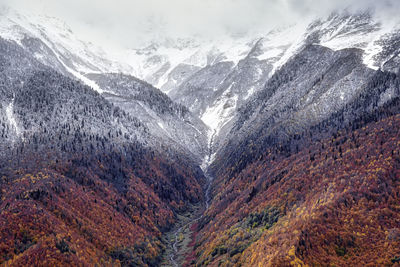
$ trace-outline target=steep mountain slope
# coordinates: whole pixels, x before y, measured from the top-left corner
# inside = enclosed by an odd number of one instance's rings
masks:
[[[397,72],[396,61],[398,56],[397,33],[398,25],[388,28],[375,21],[370,13],[353,14],[344,12],[333,14],[325,20],[316,20],[308,26],[302,37],[297,39],[286,52],[277,62],[272,75],[262,87],[243,105],[239,107],[236,115],[222,131],[229,136],[225,140],[223,136],[216,140],[216,150],[221,149],[220,156],[226,162],[235,162],[241,149],[253,142],[258,143],[269,142],[273,139],[284,139],[303,129],[319,122],[359,96],[364,90],[376,66],[392,72]],[[392,89],[380,93],[381,104],[396,96]],[[242,142],[242,146],[230,156],[228,151]]]
[[[187,259],[187,265],[232,266],[311,266],[318,265],[357,266],[363,265],[380,266],[398,266],[400,252],[399,247],[400,238],[398,197],[400,192],[399,178],[400,160],[399,142],[400,104],[398,99],[371,113],[366,114],[337,133],[336,120],[329,121],[289,142],[300,146],[289,153],[278,146],[266,146],[263,153],[239,172],[233,175],[227,170],[219,175],[214,185],[214,196],[212,204],[205,216],[196,227],[199,232],[194,237],[192,256]]]
[[[87,76],[92,80],[96,81],[97,84],[106,91],[103,95],[106,99],[118,106],[130,114],[139,118],[147,127],[153,136],[171,146],[177,147],[176,141],[179,141],[180,149],[191,152],[191,156],[200,162],[206,153],[206,135],[208,128],[184,106],[174,103],[169,97],[149,84],[130,76],[119,74],[88,74]]]
[[[288,52],[291,46],[299,36],[294,32],[301,31],[302,26],[293,26],[273,31],[261,38],[248,38],[247,48],[238,57],[232,58],[222,55],[219,61],[210,63],[206,66],[191,75],[168,92],[172,99],[187,106],[192,112],[200,117],[211,129],[209,138],[213,135],[216,137],[220,136],[223,139],[230,126],[229,122],[236,114],[238,108],[242,105],[256,92],[261,88],[270,77],[273,72],[280,64],[279,60]],[[228,49],[225,53],[229,53]]]
[[[399,224],[397,200],[400,190],[399,183],[399,149],[400,79],[396,73],[369,70],[363,65],[360,50],[350,49],[335,51],[316,45],[309,45],[273,75],[265,88],[253,99],[253,103],[240,111],[240,116],[231,133],[237,133],[217,156],[209,171],[214,173],[212,203],[201,222],[192,226],[195,230],[192,253],[187,259],[187,265],[251,266],[344,265],[348,266],[371,265],[396,265],[399,261]],[[312,93],[317,100],[326,98],[323,93],[328,92],[344,79],[345,84],[338,87],[350,91],[345,94],[349,99],[342,98],[340,94],[329,101],[334,107],[324,105],[321,109],[314,109],[307,118],[297,117],[307,111],[306,99],[300,92]],[[355,71],[365,75],[357,75],[358,79],[350,79]],[[291,93],[281,93],[290,87]],[[281,101],[270,100],[278,96]],[[241,131],[246,131],[241,138]]]
[[[262,145],[266,143],[278,143],[287,139],[307,128],[316,124],[329,116],[357,97],[364,89],[366,83],[374,72],[362,64],[361,51],[352,49],[348,49],[335,52],[327,48],[317,45],[309,45],[286,64],[268,81],[264,89],[239,110],[238,116],[228,138],[229,142],[225,144],[220,153],[217,157],[229,164],[236,162],[241,152],[246,149],[248,145]]]
[[[166,44],[153,44],[141,54],[141,58],[163,58],[158,63],[162,62],[162,66],[154,65],[153,75],[146,74],[150,77],[154,77],[163,72],[165,78],[157,81],[160,87],[165,89],[172,99],[187,106],[193,113],[201,118],[210,128],[209,139],[214,135],[214,151],[218,149],[229,138],[225,138],[233,125],[239,108],[243,105],[247,105],[247,101],[256,93],[261,91],[272,75],[291,59],[311,44],[323,46],[335,51],[352,48],[359,49],[361,63],[367,67],[375,70],[380,68],[397,72],[398,50],[397,42],[399,25],[380,22],[371,11],[355,14],[348,11],[340,11],[332,14],[325,18],[306,20],[300,24],[283,27],[269,32],[263,36],[253,36],[230,40],[231,49],[223,50],[229,46],[221,44],[218,50],[211,49],[207,52],[208,44],[200,46],[193,40],[176,42],[170,41]],[[333,92],[331,97],[341,93]],[[189,56],[195,52],[196,57]],[[171,57],[175,60],[173,65]]]
[[[3,109],[3,125],[8,124],[7,130],[4,130],[5,138],[18,132],[17,136],[20,139],[26,138],[28,139],[37,132],[43,131],[42,126],[43,122],[53,123],[52,120],[58,120],[62,119],[64,122],[80,120],[87,116],[88,123],[91,123],[93,128],[90,130],[94,133],[104,134],[105,117],[114,113],[118,116],[124,116],[128,125],[121,129],[128,137],[142,142],[151,140],[150,136],[146,133],[146,127],[135,118],[131,116],[127,116],[104,100],[99,94],[82,85],[59,74],[55,74],[53,70],[45,66],[32,57],[30,53],[15,43],[0,39],[2,90],[1,101]],[[70,109],[74,108],[83,109],[83,107],[76,106],[86,101],[96,107],[96,110],[84,110],[74,118]],[[107,118],[108,125],[116,124],[116,118]],[[79,92],[70,88],[78,87],[84,88]],[[55,90],[46,90],[46,86],[53,86]],[[55,123],[50,127],[62,127]],[[89,113],[96,116],[99,112],[98,116],[89,117]],[[73,103],[74,99],[80,100]],[[70,101],[71,107],[67,107]],[[106,112],[107,114],[100,114]]]
[[[127,75],[111,75],[107,73],[132,73],[132,69],[126,63],[116,63],[109,54],[87,42],[80,41],[69,28],[66,24],[54,18],[36,15],[23,15],[9,10],[0,15],[1,24],[0,36],[16,42],[41,63],[69,77],[80,80],[101,94],[105,93],[109,96],[118,92],[118,97],[108,97],[113,103],[128,112],[135,112],[134,116],[141,120],[150,130],[152,135],[162,138],[169,146],[173,146],[182,151],[189,151],[192,157],[201,162],[205,154],[204,148],[207,141],[207,127],[192,115],[186,109],[175,104],[166,96],[150,85]],[[141,93],[141,97],[132,97],[133,94]],[[167,116],[164,109],[170,109]],[[122,99],[130,99],[130,101],[119,101]]]
[[[149,133],[149,129],[136,118],[113,105],[89,87],[67,77],[40,63],[18,44],[0,39],[1,78],[0,147],[0,210],[0,263],[13,266],[30,265],[91,265],[97,263],[112,266],[116,264],[151,266],[159,264],[167,244],[161,234],[172,227],[177,212],[186,210],[192,205],[200,202],[203,198],[202,187],[204,180],[200,169],[190,156],[174,149]]]
[[[128,65],[115,61],[101,48],[87,41],[80,40],[66,23],[57,18],[48,16],[31,13],[28,11],[21,13],[14,10],[4,8],[0,13],[0,33],[3,38],[9,40],[13,40],[27,49],[37,60],[46,65],[57,66],[59,72],[65,71],[70,74],[77,75],[92,72],[121,72],[128,73],[132,71]]]
[[[105,91],[96,82],[88,78],[87,74],[122,73],[135,76],[148,82],[165,92],[175,101],[184,105],[209,127],[208,134],[203,131],[204,126],[196,124],[194,126],[210,138],[214,136],[215,150],[220,147],[233,124],[232,119],[236,116],[238,108],[247,103],[248,99],[263,88],[268,79],[290,59],[310,44],[319,44],[335,51],[347,48],[356,48],[363,51],[362,63],[373,69],[382,68],[388,70],[397,71],[396,63],[398,59],[398,25],[389,25],[376,20],[372,12],[355,14],[345,11],[334,13],[326,18],[306,20],[302,23],[279,28],[258,36],[224,37],[219,40],[183,39],[156,40],[145,48],[138,48],[111,53],[79,40],[66,25],[57,19],[40,16],[15,14],[11,11],[3,11],[1,32],[4,37],[15,40],[36,56],[39,60],[65,74],[74,76],[100,92]],[[175,138],[175,133],[169,131],[168,135]],[[182,127],[189,129],[191,124]],[[194,144],[196,140],[187,140]],[[166,131],[172,128],[166,126]]]
[[[193,252],[187,259],[187,265],[236,266],[251,266],[344,265],[348,266],[371,265],[392,265],[399,262],[398,238],[399,228],[398,208],[395,203],[399,193],[398,124],[400,85],[395,62],[398,47],[396,42],[382,42],[387,39],[396,40],[396,30],[390,29],[390,34],[382,34],[380,26],[372,23],[368,14],[356,16],[330,16],[329,23],[318,21],[311,25],[301,41],[293,46],[296,52],[280,67],[275,69],[274,73],[264,86],[238,110],[238,114],[232,119],[226,140],[216,154],[209,171],[214,177],[211,206],[199,223],[193,225]],[[367,48],[372,44],[382,47],[372,57]],[[374,70],[378,66],[386,66],[388,71]],[[357,35],[369,39],[357,39]]]
[[[78,39],[65,23],[54,18],[34,15],[22,14],[9,10],[2,12],[0,33],[3,38],[14,40],[23,46],[41,62],[64,74],[79,79],[101,93],[105,90],[94,81],[88,78],[87,74],[122,73],[143,79],[167,92],[176,101],[185,105],[197,116],[203,118],[208,126],[217,131],[232,118],[237,107],[252,94],[250,87],[258,88],[260,84],[264,84],[272,67],[271,59],[275,54],[259,52],[262,46],[260,38],[251,37],[214,41],[206,41],[190,39],[159,41],[141,49],[122,50],[117,56]],[[279,50],[287,48],[287,44],[278,44],[264,40],[269,49]],[[208,98],[201,97],[196,90],[201,87],[202,92],[209,94]],[[286,39],[294,29],[284,31],[282,40]],[[212,76],[216,77],[212,80],[207,80]],[[238,65],[240,59],[245,61]],[[248,58],[249,53],[255,55]]]

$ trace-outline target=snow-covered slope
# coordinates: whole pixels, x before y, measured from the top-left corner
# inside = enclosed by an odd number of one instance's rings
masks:
[[[137,62],[140,69],[136,74],[149,82],[157,85],[170,95],[172,99],[185,105],[205,122],[210,128],[210,133],[226,132],[230,129],[223,129],[235,115],[238,107],[246,103],[251,96],[260,90],[274,73],[306,46],[313,43],[324,46],[336,51],[347,48],[356,48],[364,50],[363,59],[364,64],[370,68],[375,69],[382,68],[387,61],[397,62],[396,54],[398,50],[383,44],[394,44],[393,36],[398,35],[395,25],[386,25],[375,20],[371,13],[352,14],[346,11],[335,13],[326,18],[306,20],[298,24],[281,27],[260,36],[249,36],[236,39],[225,39],[225,42],[216,40],[206,42],[202,44],[199,40],[183,40],[154,43],[144,50],[131,50],[132,62]]]
[[[205,122],[211,129],[212,133],[216,132],[222,139],[231,127],[230,121],[236,114],[239,107],[247,103],[251,96],[261,90],[272,75],[307,46],[311,44],[317,44],[335,51],[345,49],[356,48],[362,50],[362,61],[365,66],[375,70],[380,68],[396,72],[400,70],[398,66],[400,49],[399,40],[399,25],[380,22],[369,12],[353,14],[347,11],[335,13],[325,18],[305,20],[304,22],[279,28],[259,37],[251,37],[247,44],[248,52],[242,52],[242,58],[233,60],[227,57],[215,64],[210,64],[191,75],[174,89],[170,89],[170,94],[173,99],[187,106]],[[221,66],[225,62],[231,62],[233,66]]]
[[[117,62],[98,45],[96,45],[86,40],[79,40],[70,27],[64,22],[58,18],[42,15],[26,13],[20,13],[10,9],[4,9],[0,11],[0,35],[5,39],[12,40],[23,46],[29,46],[28,40],[34,38],[38,39],[44,43],[66,66],[77,72],[82,74],[92,72],[131,72],[131,68],[127,65],[121,62]],[[44,63],[49,63],[46,58],[48,57],[44,50],[39,49],[33,51],[36,58]]]
[[[114,93],[98,83],[93,78],[93,74],[120,73],[137,77],[160,89],[175,101],[185,106],[208,126],[209,142],[213,136],[215,146],[220,146],[233,125],[232,121],[240,107],[247,104],[265,85],[274,73],[278,71],[292,58],[310,44],[317,44],[335,51],[350,48],[356,48],[362,50],[362,63],[370,69],[383,69],[398,73],[400,58],[400,27],[395,23],[388,24],[379,21],[369,12],[355,14],[345,11],[334,13],[325,18],[314,18],[304,19],[300,24],[286,25],[262,34],[237,37],[225,36],[211,40],[196,38],[155,40],[141,48],[129,48],[111,49],[92,44],[89,40],[81,41],[66,24],[58,19],[45,16],[20,14],[10,10],[0,12],[0,36],[17,42],[44,64],[52,67],[65,74],[79,79],[101,93]],[[162,131],[169,128],[163,121],[155,120],[152,125]],[[179,133],[167,133],[179,137]],[[204,130],[204,126],[196,125],[200,128]]]
[[[174,79],[170,76],[178,68],[182,68],[183,65],[201,68],[224,61],[228,61],[236,63],[247,55],[252,45],[248,38],[236,39],[205,40],[189,38],[187,39],[170,40],[155,41],[146,47],[141,49],[133,49],[128,52],[128,61],[131,62],[134,70],[134,75],[153,84],[167,92],[173,88],[173,84],[167,84]]]
[[[134,71],[128,64],[115,61],[112,56],[93,44],[79,40],[65,23],[55,18],[36,15],[23,15],[10,10],[3,10],[0,16],[0,37],[14,42],[39,62],[65,75],[79,80],[101,94],[111,102],[130,113],[150,129],[152,137],[157,138],[167,146],[187,152],[200,162],[205,153],[207,127],[197,118],[192,115],[186,108],[175,103],[156,88],[129,75]],[[18,133],[17,124],[10,120],[12,129]],[[12,119],[12,110],[7,110],[7,115]],[[113,75],[109,73],[124,73],[124,75]]]
[[[168,144],[175,147],[177,143],[193,157],[200,161],[207,153],[206,138],[207,128],[201,120],[196,117],[184,106],[174,103],[168,96],[149,84],[131,76],[120,74],[91,74],[87,76],[98,83],[100,87],[107,91],[103,95],[108,101],[121,108],[130,114],[140,119],[147,127],[150,133],[159,140],[163,140],[164,144]]]
[[[309,28],[309,36],[313,35],[318,38],[320,44],[334,50],[338,50],[348,48],[358,48],[364,51],[363,61],[369,68],[376,69],[381,68],[388,59],[382,56],[381,53],[388,48],[382,47],[382,41],[389,36],[394,35],[399,25],[385,25],[378,21],[374,20],[373,16],[369,13],[352,14],[345,12],[340,14],[333,14],[325,20],[316,20]]]

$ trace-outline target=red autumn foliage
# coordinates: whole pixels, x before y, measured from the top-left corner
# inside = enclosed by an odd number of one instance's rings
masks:
[[[196,259],[196,265],[223,266],[391,266],[399,264],[400,256],[400,226],[400,115],[367,124],[359,130],[343,130],[334,137],[312,143],[297,153],[287,157],[276,154],[271,150],[233,177],[228,174],[217,177],[212,205],[201,222],[192,255],[188,260]]]
[[[121,160],[118,165],[122,170],[114,170],[112,159],[115,155],[101,155],[98,161],[80,155],[68,157],[49,152],[48,155],[26,154],[19,164],[3,171],[0,186],[1,191],[0,240],[0,263],[9,266],[75,266],[90,265],[113,266],[133,264],[143,266],[159,264],[165,247],[161,237],[163,232],[176,222],[174,212],[185,208],[191,201],[198,202],[201,198],[201,187],[195,176],[190,170],[152,155],[146,155],[141,160],[147,164],[140,164],[135,167]],[[176,188],[172,183],[180,177],[185,181]],[[166,199],[163,190],[168,190],[175,198]]]

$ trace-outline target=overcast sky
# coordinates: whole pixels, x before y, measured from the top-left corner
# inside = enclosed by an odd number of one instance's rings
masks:
[[[78,34],[87,35],[93,38],[104,38],[113,39],[128,46],[140,44],[144,40],[160,37],[182,37],[199,36],[213,38],[223,35],[242,35],[253,31],[260,32],[267,31],[274,26],[296,22],[311,16],[324,16],[337,9],[374,9],[384,17],[397,17],[400,12],[400,0],[0,0],[3,4],[8,5],[18,10],[28,10],[47,15],[59,17],[66,21]]]

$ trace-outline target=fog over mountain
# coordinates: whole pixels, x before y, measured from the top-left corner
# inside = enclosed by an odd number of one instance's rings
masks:
[[[322,17],[338,9],[361,10],[370,9],[375,10],[377,15],[386,19],[396,19],[400,2],[395,0],[374,1],[370,0],[340,0],[336,1],[324,0],[208,0],[172,0],[168,1],[156,0],[117,0],[113,1],[103,0],[94,2],[90,0],[62,0],[58,1],[46,0],[2,0],[3,6],[10,6],[18,10],[26,12],[33,12],[57,17],[66,21],[79,36],[93,42],[99,41],[103,43],[123,45],[131,48],[143,45],[152,39],[197,37],[208,38],[217,38],[223,36],[229,36],[246,35],[258,32],[266,32],[277,26],[301,22],[309,17]]]

